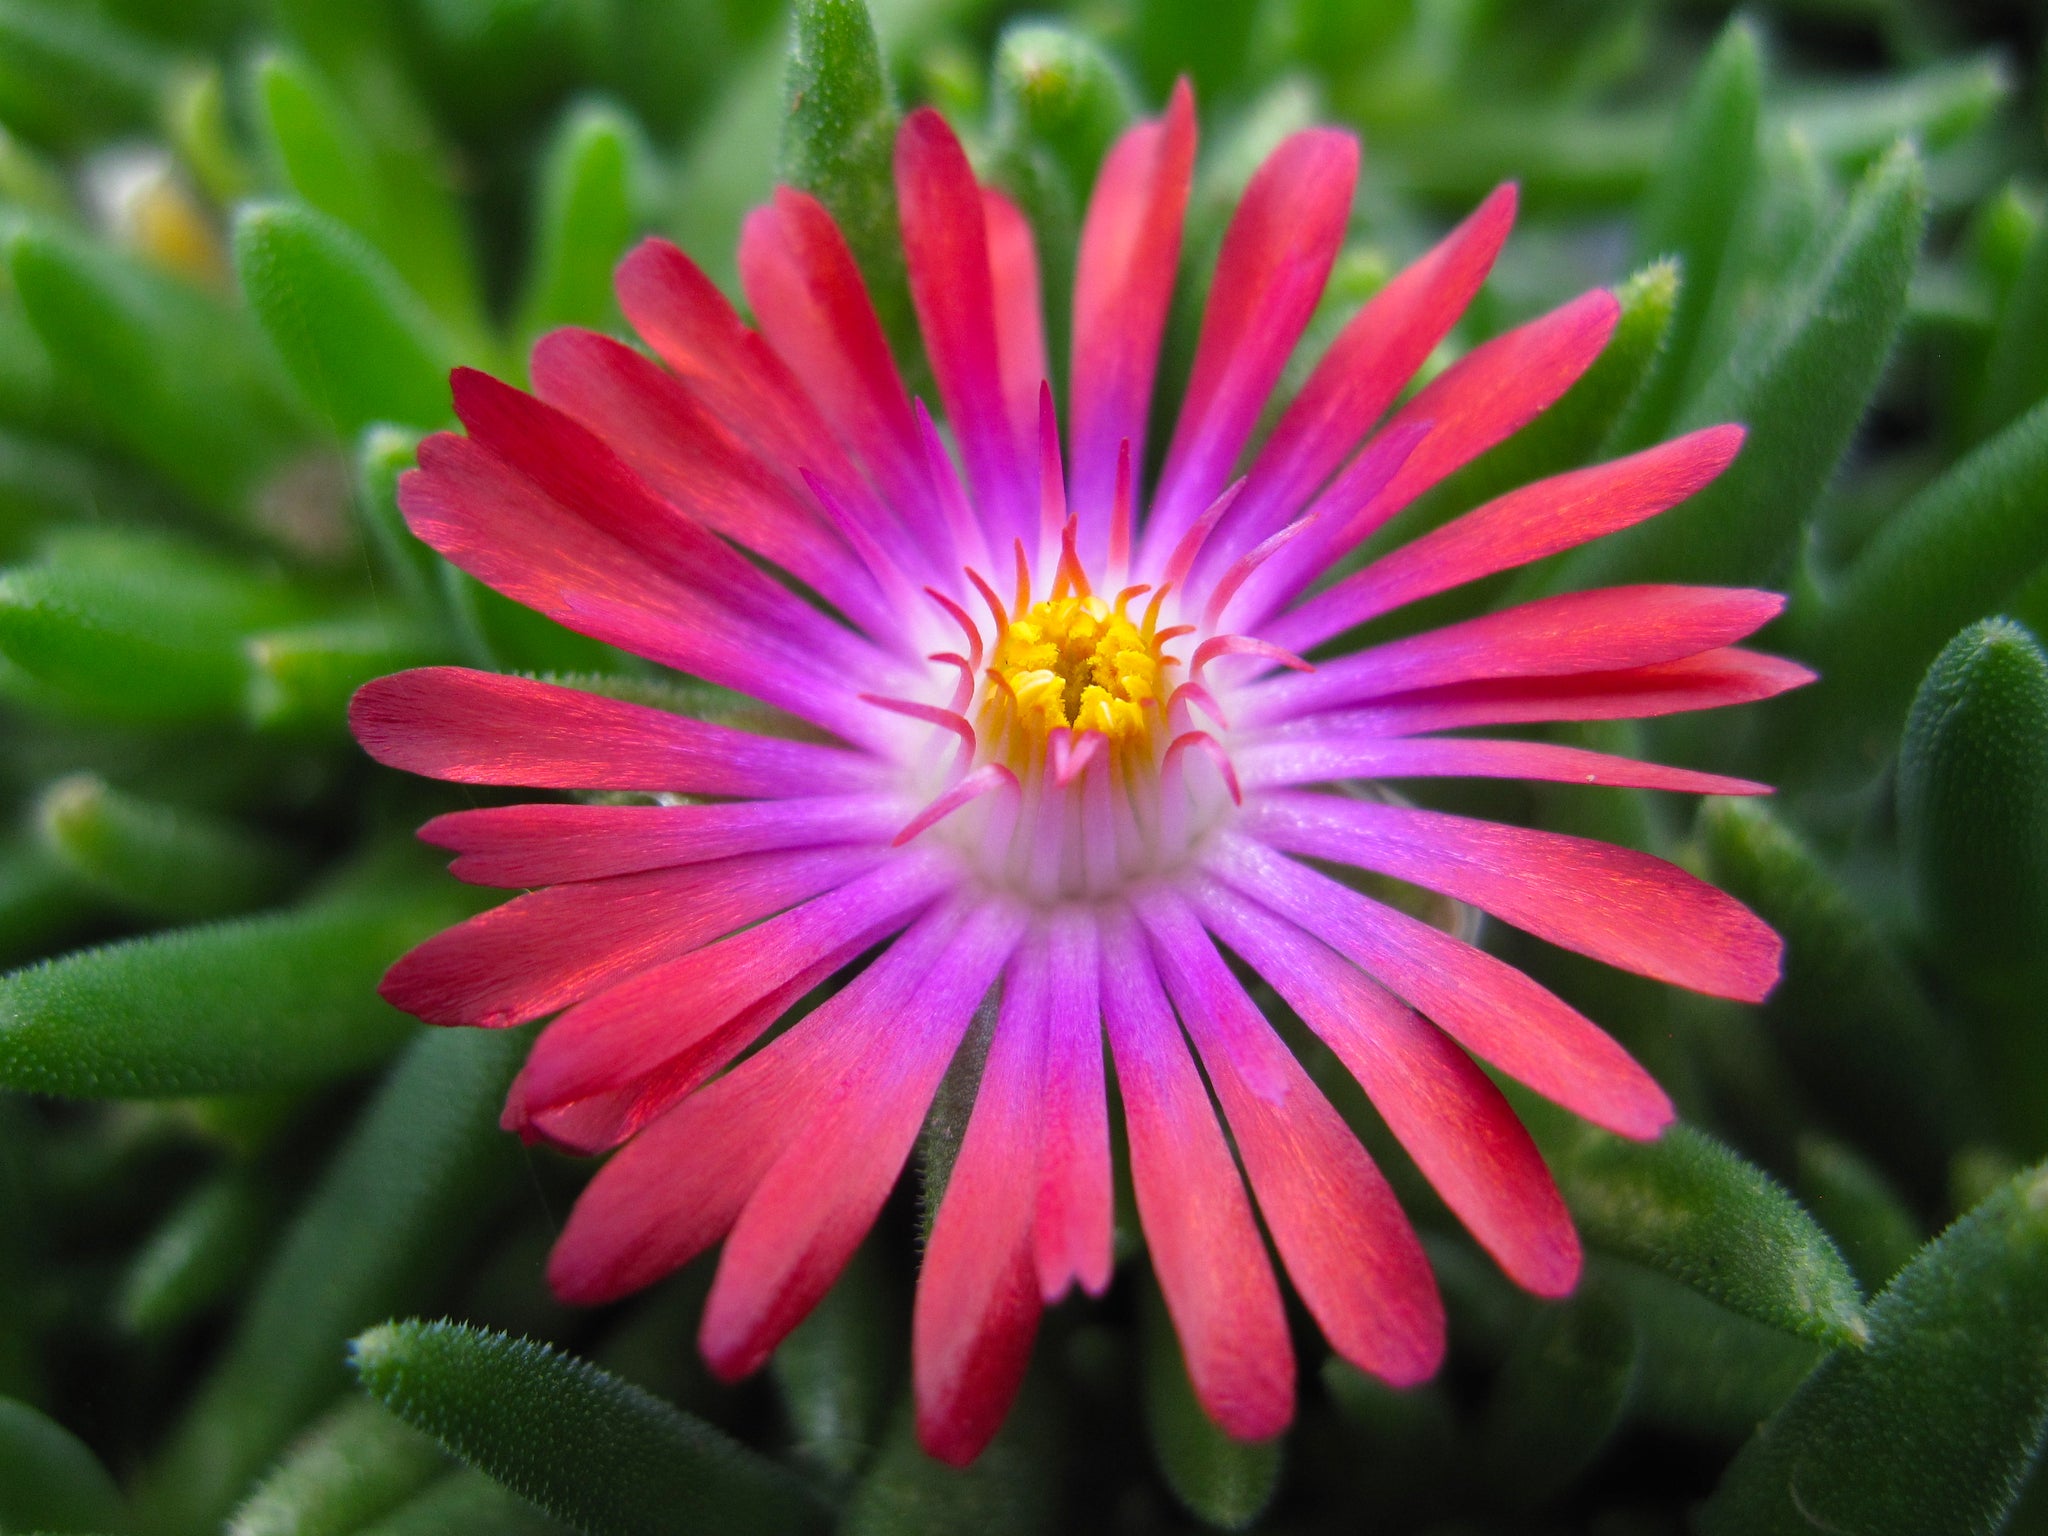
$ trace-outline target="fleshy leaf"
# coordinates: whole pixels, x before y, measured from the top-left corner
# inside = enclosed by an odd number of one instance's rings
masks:
[[[29,702],[48,703],[67,712],[131,723],[219,719],[234,712],[242,690],[241,642],[253,630],[301,620],[310,613],[306,597],[270,575],[182,541],[121,530],[68,530],[47,540],[39,559],[0,573],[0,650],[14,673],[34,687]]]
[[[374,678],[410,668],[455,660],[452,645],[412,626],[378,617],[359,617],[265,632],[251,636],[244,646],[249,670],[244,706],[250,723],[264,729],[338,736],[346,729],[346,704],[357,689]]]
[[[239,1507],[227,1526],[228,1536],[348,1536],[366,1524],[396,1510],[446,1468],[446,1460],[432,1440],[392,1416],[378,1404],[359,1401],[342,1404],[293,1445]]]
[[[1616,449],[1643,447],[1662,437],[1690,373],[1703,322],[1734,250],[1739,250],[1745,221],[1755,216],[1751,201],[1761,167],[1756,138],[1765,70],[1756,25],[1740,15],[1728,24],[1696,75],[1657,176],[1647,191],[1635,238],[1638,261],[1664,256],[1677,259],[1683,284],[1655,370],[1616,431]]]
[[[1922,683],[1909,716],[1899,766],[1897,795],[1902,850],[1923,930],[1944,955],[2007,963],[2048,953],[2048,656],[2023,626],[1994,619],[1966,629],[1941,652]]]
[[[46,788],[36,807],[36,820],[45,848],[70,875],[109,904],[148,917],[172,921],[211,918],[247,910],[281,894],[290,877],[291,859],[286,849],[225,818],[145,800],[112,787],[95,774],[73,774]]]
[[[433,427],[452,414],[447,375],[458,354],[433,317],[378,254],[339,222],[310,208],[268,202],[243,209],[236,221],[233,244],[237,273],[250,305],[285,365],[319,415],[340,436],[349,440],[373,421]]]
[[[1812,657],[1822,673],[1811,706],[1854,728],[1849,743],[1873,764],[1890,754],[1917,678],[1959,628],[1992,612],[2031,572],[2048,562],[2048,519],[2039,514],[2048,497],[2048,402],[2043,402],[1962,459],[1889,516],[1848,570],[1835,580],[1822,579],[1822,604],[1805,613],[1794,607],[1792,640],[1800,654]],[[1794,741],[1787,750],[1809,754],[1840,735],[1816,730],[1812,744]]]
[[[30,1406],[10,1398],[0,1397],[0,1530],[61,1533],[125,1530],[128,1521],[119,1489],[89,1448],[71,1433]]]
[[[1925,1234],[1906,1204],[1881,1173],[1850,1146],[1818,1134],[1806,1134],[1797,1142],[1797,1188],[1813,1213],[1839,1245],[1865,1287],[1874,1291],[1887,1283],[1921,1246]]]
[[[796,0],[793,37],[783,87],[779,173],[784,182],[817,197],[839,225],[863,275],[879,315],[900,356],[921,355],[910,304],[896,203],[892,156],[899,116],[883,62],[881,46],[866,0]]]
[[[642,226],[651,151],[637,122],[623,110],[605,101],[582,102],[567,115],[545,154],[541,168],[532,252],[520,309],[519,334],[529,340],[550,328],[567,324],[616,331],[618,311],[612,283],[612,270]]]
[[[1865,1334],[1861,1296],[1848,1266],[1830,1238],[1780,1185],[1726,1146],[1688,1125],[1674,1126],[1655,1142],[1631,1142],[1569,1119],[1548,1106],[1531,1103],[1525,1115],[1544,1148],[1586,1246],[1663,1272],[1740,1315],[1800,1337],[1832,1345],[1856,1344]]]
[[[1702,808],[1700,826],[1706,878],[1753,909],[1787,941],[1785,979],[1764,1006],[1764,1018],[1808,1091],[1838,1109],[1897,1172],[1944,1161],[1977,1111],[1952,1034],[1935,1014],[1920,987],[1871,917],[1798,834],[1772,811],[1755,802],[1714,798]]]
[[[525,1031],[435,1030],[418,1039],[390,1074],[299,1213],[207,1379],[142,1484],[138,1500],[158,1529],[195,1530],[212,1527],[311,1417],[346,1391],[345,1341],[377,1317],[427,1301],[512,1186],[519,1159],[496,1122],[505,1091],[531,1040]]]
[[[0,10],[0,123],[29,138],[59,144],[146,127],[168,73],[165,56],[88,7],[14,3]]]
[[[780,1345],[770,1362],[800,1458],[837,1479],[851,1478],[872,1457],[882,1437],[890,1390],[897,1377],[904,1342],[900,1320],[892,1316],[887,1282],[870,1247],[863,1245],[815,1310]]]
[[[1060,1466],[1056,1454],[1057,1425],[1051,1421],[1054,1406],[1036,1397],[1030,1379],[1002,1430],[971,1466],[956,1470],[930,1456],[918,1443],[912,1406],[906,1396],[893,1420],[882,1450],[846,1502],[837,1526],[838,1536],[947,1536],[970,1531],[980,1536],[1051,1536],[1065,1529],[1060,1520]]]
[[[1820,1366],[1737,1457],[1699,1521],[1704,1536],[1768,1536],[1824,1530],[1855,1531],[1865,1536],[1987,1535],[2000,1528],[2038,1451],[2048,1408],[2048,1167],[2036,1166],[2011,1180],[1922,1252],[1872,1305],[1869,1347],[1839,1352]]]
[[[1740,457],[1711,487],[1667,513],[1590,545],[1560,566],[1553,590],[1648,579],[1739,582],[1765,580],[1781,569],[1794,548],[1805,517],[1836,466],[1879,382],[1902,316],[1924,224],[1926,196],[1922,164],[1910,146],[1900,145],[1868,171],[1838,222],[1819,238],[1774,300],[1746,326],[1727,357],[1684,405],[1674,425],[1685,429],[1739,420],[1750,432]]]
[[[77,1097],[149,1098],[246,1091],[306,1083],[365,1068],[389,1054],[414,1029],[410,1021],[375,995],[382,972],[403,949],[464,914],[463,902],[440,883],[417,887],[383,884],[314,901],[298,909],[142,937],[77,952],[0,978],[0,1084],[22,1091]]]
[[[1280,1481],[1283,1445],[1279,1439],[1250,1443],[1230,1439],[1211,1419],[1195,1396],[1179,1343],[1156,1284],[1147,1283],[1142,1323],[1143,1381],[1146,1425],[1156,1464],[1174,1494],[1189,1511],[1210,1526],[1233,1531],[1249,1530],[1272,1500]]]
[[[275,1221],[276,1198],[261,1175],[232,1170],[204,1182],[174,1208],[135,1253],[120,1286],[115,1308],[123,1326],[137,1335],[158,1334],[186,1322],[221,1299],[254,1266]]]
[[[653,1536],[681,1529],[705,1533],[783,1533],[821,1526],[823,1510],[792,1476],[715,1430],[582,1360],[532,1342],[453,1323],[414,1321],[383,1324],[356,1338],[350,1359],[363,1386],[402,1418],[431,1435],[453,1453],[589,1536]]]
[[[1509,1502],[1521,1508],[1537,1505],[1568,1485],[1599,1455],[1622,1423],[1636,1372],[1639,1347],[1635,1321],[1625,1300],[1595,1279],[1587,1282],[1568,1300],[1545,1307],[1521,1334],[1496,1379],[1480,1430],[1479,1454],[1489,1479]]]

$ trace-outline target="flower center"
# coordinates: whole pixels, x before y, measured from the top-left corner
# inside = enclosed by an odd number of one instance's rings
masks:
[[[1149,745],[1161,710],[1163,673],[1180,663],[1164,653],[1151,612],[1141,624],[1127,616],[1122,598],[1113,606],[1092,594],[1073,594],[1041,600],[1007,625],[992,658],[982,709],[982,723],[992,736],[1007,736],[1012,753],[1037,754],[1055,729],[1102,733],[1111,748]]]

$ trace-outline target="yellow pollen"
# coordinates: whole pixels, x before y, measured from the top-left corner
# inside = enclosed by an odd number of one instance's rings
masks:
[[[1035,756],[1051,732],[1063,728],[1105,734],[1112,748],[1148,743],[1167,693],[1162,674],[1178,661],[1161,653],[1152,625],[1134,623],[1124,612],[1121,600],[1114,607],[1092,594],[1054,596],[1037,604],[1009,623],[993,654],[983,706],[984,723],[1009,738],[1010,755],[1019,760]]]

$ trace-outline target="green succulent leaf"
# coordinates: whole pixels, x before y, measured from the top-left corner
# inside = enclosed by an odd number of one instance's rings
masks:
[[[464,1467],[442,1477],[387,1516],[361,1528],[355,1536],[558,1536],[565,1529],[530,1503],[480,1473]]]
[[[1921,1246],[1925,1235],[1913,1213],[1882,1173],[1849,1145],[1819,1134],[1806,1134],[1797,1142],[1797,1188],[1817,1219],[1837,1241],[1866,1289],[1874,1291],[1887,1283]]]
[[[1821,577],[1821,602],[1804,613],[1794,610],[1792,640],[1801,653],[1813,657],[1823,674],[1811,707],[1851,726],[1850,743],[1870,761],[1882,761],[1892,750],[1916,681],[1957,629],[1994,611],[2036,569],[2048,563],[2048,522],[2039,513],[2048,496],[2048,402],[2043,402],[1964,457],[1887,518],[1848,570],[1832,581]],[[1837,733],[1814,731],[1813,742],[1792,744],[1810,756]]]
[[[618,310],[612,287],[612,270],[643,226],[653,154],[636,120],[607,101],[590,101],[569,112],[545,154],[541,169],[532,258],[520,311],[519,331],[528,340],[553,327],[567,325],[616,330]]]
[[[1905,308],[1925,217],[1926,196],[1922,164],[1910,146],[1900,145],[1867,172],[1840,219],[1818,239],[1773,304],[1747,324],[1727,356],[1684,405],[1674,425],[1686,429],[1727,421],[1745,423],[1750,434],[1738,459],[1710,488],[1661,516],[1600,540],[1560,565],[1554,590],[1644,579],[1751,582],[1767,579],[1785,567],[1807,513],[1834,470],[1880,380]]]
[[[344,619],[251,635],[245,646],[248,674],[245,707],[250,724],[266,730],[339,736],[345,732],[347,702],[357,689],[374,678],[408,668],[454,660],[452,643],[421,627],[376,616]]]
[[[1623,1298],[1594,1278],[1566,1301],[1544,1308],[1516,1342],[1497,1377],[1479,1429],[1479,1456],[1490,1480],[1515,1506],[1533,1507],[1568,1485],[1601,1453],[1623,1421],[1636,1373],[1639,1348],[1635,1319]]]
[[[169,921],[205,919],[247,910],[280,896],[290,879],[294,862],[288,849],[225,818],[145,800],[114,788],[97,775],[81,772],[58,781],[45,789],[36,806],[36,823],[44,845],[54,860],[98,898],[140,915]]]
[[[127,1513],[119,1489],[92,1451],[71,1433],[29,1405],[0,1396],[0,1530],[61,1533],[116,1532],[128,1529]]]
[[[823,1510],[792,1476],[714,1430],[590,1364],[540,1344],[453,1323],[409,1321],[384,1324],[358,1336],[351,1348],[352,1365],[365,1390],[455,1454],[589,1536],[654,1536],[681,1528],[704,1533],[783,1533],[820,1526]]]
[[[51,535],[37,560],[0,573],[0,653],[12,673],[30,687],[26,697],[70,713],[134,724],[220,719],[236,711],[242,689],[241,644],[253,630],[301,620],[311,612],[308,598],[270,573],[223,557],[194,544],[153,535],[97,529]]]
[[[1785,979],[1764,1006],[1764,1018],[1808,1091],[1843,1115],[1892,1169],[1901,1173],[1945,1161],[1979,1111],[1953,1036],[1935,1014],[1919,984],[1873,919],[1798,833],[1774,812],[1753,801],[1713,799],[1703,807],[1699,825],[1707,878],[1750,906],[1786,940]]]
[[[152,935],[76,952],[0,978],[0,1084],[22,1091],[77,1097],[152,1098],[257,1090],[315,1082],[372,1065],[387,1056],[414,1028],[374,993],[378,977],[405,948],[465,914],[465,904],[441,882],[410,887],[382,882],[372,888],[314,900],[297,909]]]
[[[1543,1141],[1555,1176],[1587,1246],[1664,1273],[1738,1314],[1790,1334],[1831,1345],[1854,1344],[1866,1335],[1860,1291],[1843,1257],[1829,1237],[1779,1184],[1723,1144],[1691,1126],[1677,1124],[1655,1142],[1634,1142],[1602,1132],[1542,1105],[1531,1109],[1533,1127]]]
[[[251,309],[317,414],[342,438],[351,439],[373,421],[435,427],[451,414],[447,375],[459,352],[432,316],[379,255],[338,221],[306,207],[270,202],[246,208],[237,218],[234,235],[235,267]]]
[[[123,1277],[116,1299],[116,1313],[124,1328],[138,1335],[158,1335],[185,1323],[219,1301],[252,1270],[275,1224],[277,1196],[261,1175],[234,1169],[203,1182],[175,1207],[136,1252]]]
[[[234,1332],[140,1489],[139,1501],[159,1529],[196,1530],[214,1526],[308,1420],[346,1391],[345,1342],[374,1318],[430,1301],[473,1237],[514,1186],[518,1157],[497,1123],[503,1096],[531,1040],[526,1031],[431,1030],[415,1041],[395,1067],[299,1212]]]
[[[1655,180],[1646,192],[1636,232],[1637,261],[1669,256],[1678,262],[1683,281],[1654,372],[1615,431],[1617,448],[1643,447],[1662,436],[1689,377],[1702,326],[1733,252],[1740,250],[1762,166],[1757,141],[1764,74],[1762,50],[1755,23],[1740,15],[1728,24],[1698,72]]]
[[[108,247],[46,223],[18,224],[4,239],[5,260],[26,317],[50,358],[56,378],[86,406],[96,427],[200,505],[245,528],[254,524],[253,503],[262,484],[303,436],[304,425],[284,378],[278,373],[244,316],[207,295],[120,257]]]
[[[168,72],[164,54],[89,8],[35,0],[9,0],[0,7],[0,123],[30,139],[59,145],[144,128],[155,108]]]
[[[227,1524],[227,1536],[350,1536],[366,1524],[395,1511],[447,1469],[447,1460],[434,1442],[371,1401],[345,1402],[297,1441],[240,1506]]]
[[[796,1455],[836,1479],[849,1479],[869,1461],[882,1441],[897,1363],[903,1347],[901,1321],[891,1314],[891,1291],[870,1247],[863,1245],[816,1309],[788,1336],[772,1357],[771,1368],[794,1434]]]
[[[1038,1397],[1036,1384],[1029,1380],[1004,1427],[972,1466],[957,1470],[930,1457],[917,1442],[912,1404],[901,1400],[882,1449],[846,1501],[836,1527],[841,1536],[946,1536],[969,1530],[988,1536],[1051,1536],[1063,1530],[1056,1406]]]
[[[797,0],[793,10],[793,35],[783,87],[779,172],[783,181],[816,197],[839,223],[887,330],[904,356],[917,351],[896,208],[892,154],[899,117],[868,0]]]
[[[1189,1511],[1210,1526],[1233,1531],[1249,1530],[1275,1496],[1281,1475],[1282,1445],[1279,1439],[1250,1443],[1230,1439],[1212,1420],[1197,1399],[1175,1332],[1156,1283],[1146,1284],[1141,1333],[1145,1422],[1155,1461],[1169,1488]]]
[[[2002,963],[2048,954],[2048,659],[2031,633],[2007,620],[1989,620],[1967,628],[1944,648],[1922,683],[1909,715],[1899,764],[1898,807],[1902,849],[1924,930],[1943,953]]]
[[[1989,1536],[2003,1521],[2037,1452],[2048,1413],[2048,1168],[2037,1166],[2015,1177],[1928,1247],[1898,1276],[1872,1306],[1870,1346],[1836,1353],[1819,1367],[1738,1456],[1700,1520],[1704,1536],[1754,1536],[1847,1529],[1878,1536]]]

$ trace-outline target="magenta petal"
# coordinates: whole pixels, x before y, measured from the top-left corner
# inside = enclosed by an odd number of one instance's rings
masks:
[[[1319,941],[1255,905],[1206,881],[1194,894],[1201,911],[1218,936],[1270,983],[1344,1063],[1437,1192],[1517,1283],[1544,1297],[1568,1294],[1580,1275],[1581,1249],[1567,1209],[1535,1145],[1491,1080],[1442,1032]]]
[[[912,1344],[919,1439],[929,1453],[960,1467],[978,1455],[999,1428],[1021,1384],[1042,1305],[1032,1261],[1033,1174],[1038,1165],[1045,1036],[1048,1019],[1050,948],[1043,932],[1029,934],[1008,968],[1000,1013],[967,1128],[930,1233],[916,1288]]]
[[[1184,1353],[1196,1397],[1219,1426],[1238,1439],[1262,1440],[1285,1430],[1293,1413],[1294,1363],[1281,1297],[1243,1186],[1203,1084],[1170,1010],[1143,938],[1126,912],[1104,912],[1101,982],[1105,1016],[1126,1116],[1137,1205],[1154,1269]]]
[[[900,129],[895,152],[896,186],[911,292],[948,421],[959,443],[981,512],[998,548],[1035,528],[1023,492],[1036,479],[1023,473],[1022,444],[1007,410],[983,195],[957,137],[937,112],[925,107],[909,114]]]
[[[1281,418],[1252,465],[1245,491],[1201,569],[1206,576],[1301,514],[1316,491],[1369,430],[1455,324],[1484,281],[1514,222],[1518,199],[1515,186],[1502,185],[1430,251],[1404,269],[1375,294],[1342,330]]]
[[[937,914],[892,946],[860,979],[818,1009],[819,1027],[859,1033],[866,1046],[764,1176],[729,1235],[706,1306],[699,1342],[713,1370],[731,1380],[757,1368],[830,1286],[872,1223],[903,1165],[933,1095],[976,1007],[1000,972],[1021,933],[1023,917],[1005,904],[987,903],[965,916]]]
[[[1426,1380],[1442,1362],[1446,1321],[1427,1258],[1385,1178],[1228,969],[1195,918],[1178,898],[1160,894],[1140,906],[1165,983],[1217,1095],[1269,1231],[1298,1292],[1340,1357],[1400,1387]]]
[[[922,517],[930,512],[922,453],[908,395],[858,267],[832,216],[811,195],[785,187],[777,189],[772,203],[751,213],[744,224],[739,259],[742,281],[764,335],[803,383],[814,401],[900,513]]]
[[[350,704],[350,728],[369,755],[391,768],[458,782],[558,788],[629,790],[776,797],[873,788],[884,766],[876,760],[830,747],[752,734],[569,687],[456,667],[427,667],[385,676],[360,688]]]
[[[876,849],[833,848],[757,855],[562,886],[524,895],[433,936],[394,963],[379,989],[391,1004],[430,1022],[498,1027],[518,1024],[559,1010],[624,978],[835,887],[873,867],[885,855]]]
[[[1491,679],[1424,689],[1390,697],[1361,710],[1292,722],[1275,730],[1270,739],[1304,737],[1339,727],[1371,735],[1393,735],[1476,726],[1572,720],[1638,719],[1760,701],[1815,681],[1816,673],[1796,662],[1728,646],[1667,663],[1585,674]]]
[[[1157,568],[1223,487],[1318,300],[1343,238],[1359,166],[1359,143],[1349,132],[1308,128],[1286,139],[1254,174],[1223,239],[1189,382],[1142,544],[1145,569]]]
[[[1513,740],[1381,737],[1362,730],[1330,726],[1326,717],[1310,721],[1317,729],[1302,734],[1233,744],[1233,757],[1245,790],[1355,779],[1397,779],[1407,777],[1469,777],[1506,778],[1653,789],[1693,794],[1756,795],[1771,793],[1769,786],[1754,781],[1648,763],[1559,744]]]
[[[850,843],[884,845],[903,822],[902,801],[879,793],[683,806],[637,805],[529,804],[447,813],[420,828],[421,840],[458,853],[450,872],[472,884],[523,889],[687,865],[745,854]]]
[[[1412,690],[1473,681],[1614,671],[1674,661],[1728,645],[1754,632],[1784,609],[1784,598],[1776,593],[1711,587],[1628,586],[1569,593],[1538,600],[1356,652],[1320,665],[1313,673],[1284,675],[1248,688],[1242,713],[1246,724],[1286,720]]]
[[[623,1089],[659,1072],[668,1093],[678,1098],[730,1062],[776,1017],[756,1007],[765,998],[808,990],[877,942],[900,930],[943,889],[950,878],[940,859],[914,856],[893,860],[837,889],[714,943],[640,971],[569,1009],[544,1030],[518,1077],[513,1093],[528,1116]]]
[[[1097,177],[1080,240],[1074,291],[1070,431],[1072,504],[1082,523],[1081,555],[1092,564],[1105,558],[1121,443],[1128,441],[1133,462],[1145,463],[1146,432],[1158,354],[1176,276],[1197,138],[1192,93],[1184,80],[1177,84],[1163,118],[1131,128],[1107,154]]]
[[[1113,1197],[1098,969],[1098,948],[1093,913],[1068,907],[1054,912],[1049,921],[1050,987],[1045,1053],[1043,1123],[1033,1241],[1039,1288],[1047,1303],[1058,1300],[1075,1281],[1094,1296],[1105,1292],[1112,1270]]]
[[[1651,1077],[1611,1037],[1515,968],[1400,911],[1371,900],[1247,838],[1229,833],[1216,844],[1209,870],[1225,883],[1311,932],[1413,1005],[1473,1053],[1578,1115],[1626,1137],[1653,1139],[1674,1116],[1670,1102]]]
[[[1753,1003],[1763,1000],[1779,979],[1783,945],[1774,932],[1742,904],[1675,865],[1638,851],[1595,840],[1339,796],[1280,791],[1259,798],[1243,825],[1246,833],[1285,851],[1361,866],[1471,903],[1539,937],[1622,968],[1697,991]]]
[[[1450,588],[1563,551],[1663,512],[1709,485],[1737,454],[1745,431],[1733,425],[1708,428],[1616,461],[1562,474],[1509,492],[1377,560],[1260,629],[1262,636],[1287,649],[1305,652],[1359,623]]]
[[[1037,256],[1032,228],[1015,204],[999,192],[984,187],[982,195],[991,274],[1000,380],[1017,455],[1027,461],[1035,458],[1040,416],[1040,393],[1050,378]]]
[[[537,393],[596,433],[669,504],[804,581],[872,634],[889,635],[895,627],[876,587],[846,545],[809,504],[795,479],[779,476],[674,377],[624,343],[586,330],[562,329],[543,337],[533,350],[531,367]]]

